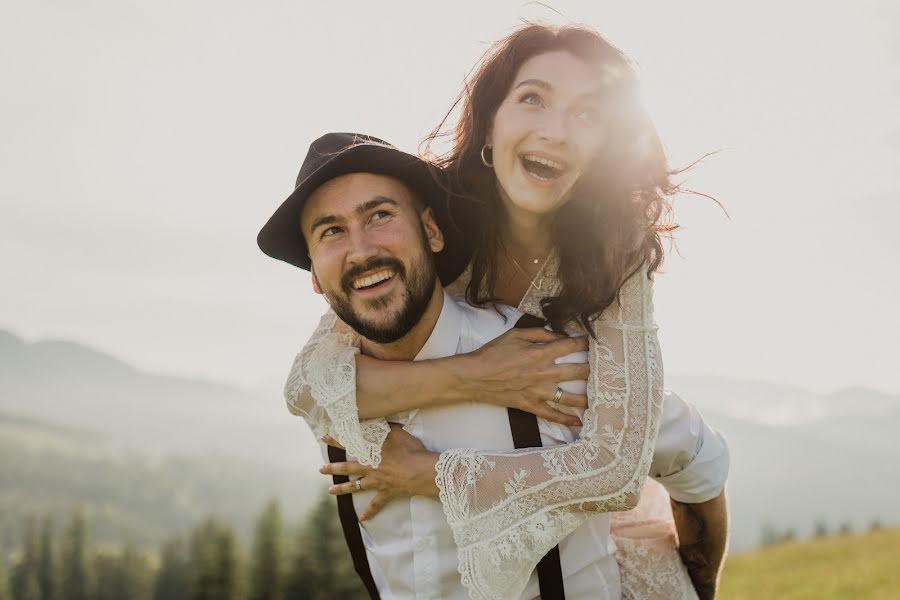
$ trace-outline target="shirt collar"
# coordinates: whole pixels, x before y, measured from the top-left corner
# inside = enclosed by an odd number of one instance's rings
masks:
[[[430,336],[414,360],[418,361],[456,355],[461,333],[462,312],[454,298],[444,291],[442,310]]]

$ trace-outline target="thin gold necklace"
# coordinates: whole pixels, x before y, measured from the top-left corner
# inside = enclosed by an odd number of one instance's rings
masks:
[[[506,245],[504,245],[505,253],[519,271],[529,282],[530,287],[534,287],[535,291],[540,291],[544,278],[542,275],[539,282],[536,286],[534,281],[538,275],[542,273],[552,253],[548,252],[546,257],[534,276],[530,275],[519,263],[512,255]],[[533,259],[533,264],[537,265],[540,259],[538,258]]]

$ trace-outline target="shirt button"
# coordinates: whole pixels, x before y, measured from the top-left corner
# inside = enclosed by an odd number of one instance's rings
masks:
[[[430,537],[416,536],[414,540],[414,550],[418,552],[424,551],[428,549],[432,546],[432,541]]]

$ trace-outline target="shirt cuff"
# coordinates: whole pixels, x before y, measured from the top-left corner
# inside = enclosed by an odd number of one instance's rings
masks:
[[[672,475],[654,478],[665,487],[671,497],[678,502],[694,504],[705,502],[717,497],[722,493],[729,472],[730,456],[726,439],[721,433],[706,426],[702,440],[702,444],[692,461],[682,470]]]

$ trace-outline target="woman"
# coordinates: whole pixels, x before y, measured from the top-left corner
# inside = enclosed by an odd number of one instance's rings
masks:
[[[675,191],[658,136],[637,102],[637,80],[627,58],[593,31],[576,27],[552,28],[530,24],[500,41],[485,55],[461,101],[462,111],[450,153],[438,161],[447,175],[453,207],[475,200],[474,212],[458,222],[475,240],[470,268],[454,288],[476,306],[498,301],[547,319],[558,333],[575,328],[590,334],[587,398],[575,393],[554,394],[560,381],[549,365],[510,365],[523,343],[521,337],[510,333],[480,351],[480,361],[457,357],[423,363],[383,363],[358,355],[341,323],[328,314],[296,362],[285,391],[291,411],[305,416],[317,432],[329,434],[365,465],[377,465],[390,427],[382,417],[403,410],[472,398],[522,409],[573,427],[583,423],[580,440],[559,447],[502,453],[461,449],[442,453],[435,466],[441,501],[457,542],[462,580],[474,598],[517,598],[538,559],[594,513],[634,509],[647,476],[662,403],[662,366],[652,317],[651,276],[663,260],[661,237],[672,229],[660,222],[670,212],[667,197]],[[621,556],[624,589],[636,568],[630,562],[643,551]],[[690,586],[683,569],[673,576],[673,588],[688,594]],[[588,401],[580,422],[559,406],[582,407]],[[671,544],[666,559],[678,558]],[[491,478],[481,477],[489,464]],[[658,597],[676,597],[671,590]]]

